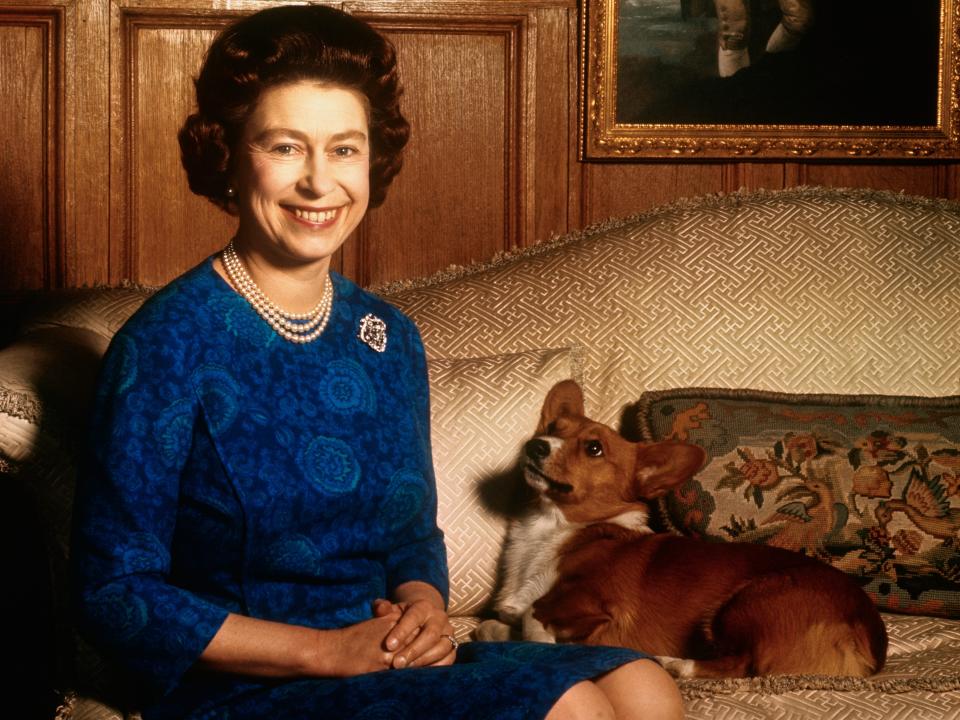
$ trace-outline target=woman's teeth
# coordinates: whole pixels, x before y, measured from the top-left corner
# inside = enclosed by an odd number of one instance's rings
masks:
[[[311,211],[294,208],[293,211],[294,215],[298,218],[313,223],[319,223],[326,222],[333,219],[336,214],[337,210],[319,211]]]

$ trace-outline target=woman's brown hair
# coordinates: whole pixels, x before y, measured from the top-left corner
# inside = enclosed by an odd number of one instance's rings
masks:
[[[371,152],[370,179],[370,208],[383,204],[388,186],[402,165],[402,151],[409,137],[409,125],[399,109],[400,88],[394,48],[389,41],[364,22],[341,11],[323,6],[284,6],[267,9],[242,19],[222,31],[210,46],[196,83],[197,112],[189,116],[178,134],[182,163],[187,173],[190,189],[231,213],[236,207],[227,193],[232,160],[231,155],[262,92],[269,87],[301,80],[312,80],[357,91],[365,97],[368,105]]]

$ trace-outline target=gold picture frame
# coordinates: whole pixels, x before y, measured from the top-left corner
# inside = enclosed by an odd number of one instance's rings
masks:
[[[776,12],[819,0],[658,0],[581,0],[580,115],[580,147],[583,160],[704,159],[943,159],[960,157],[960,109],[958,105],[960,54],[960,0],[873,0],[891,5],[889,14],[878,8],[869,22],[888,22],[890,27],[867,26],[868,33],[851,32],[841,24],[852,20],[835,9],[858,5],[825,0],[814,6],[813,31],[801,35],[800,48],[774,54],[774,31],[755,64],[738,73],[722,75],[723,67],[704,70],[710,41],[716,62],[723,62],[721,27],[729,29],[729,4],[766,7],[768,25],[760,31],[762,41]],[[662,32],[675,11],[687,25],[674,25],[670,42],[637,38],[637,34]],[[682,49],[685,58],[698,57],[699,66],[684,58],[675,68],[657,53],[660,47]],[[802,97],[789,96],[790,83],[777,79],[777,71],[788,72],[790,62],[795,66],[785,78],[794,81]],[[676,78],[700,72],[700,78],[685,85]],[[749,59],[751,47],[738,35]],[[898,1],[908,15],[895,12]],[[804,82],[803,72],[817,79]],[[785,10],[779,23],[788,23]],[[926,24],[905,27],[904,22]]]

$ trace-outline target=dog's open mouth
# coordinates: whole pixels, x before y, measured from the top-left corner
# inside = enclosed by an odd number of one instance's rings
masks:
[[[573,486],[569,484],[557,481],[545,474],[542,470],[532,463],[528,462],[525,467],[526,471],[533,474],[546,483],[547,489],[556,491],[563,494],[567,494],[573,491]]]

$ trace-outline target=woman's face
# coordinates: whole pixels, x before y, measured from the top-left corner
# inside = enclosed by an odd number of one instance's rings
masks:
[[[366,108],[362,95],[347,89],[304,80],[265,89],[245,126],[236,157],[233,179],[239,213],[238,243],[245,251],[256,253],[277,266],[295,266],[322,262],[328,264],[330,256],[338,249],[363,218],[368,205],[370,149]]]

